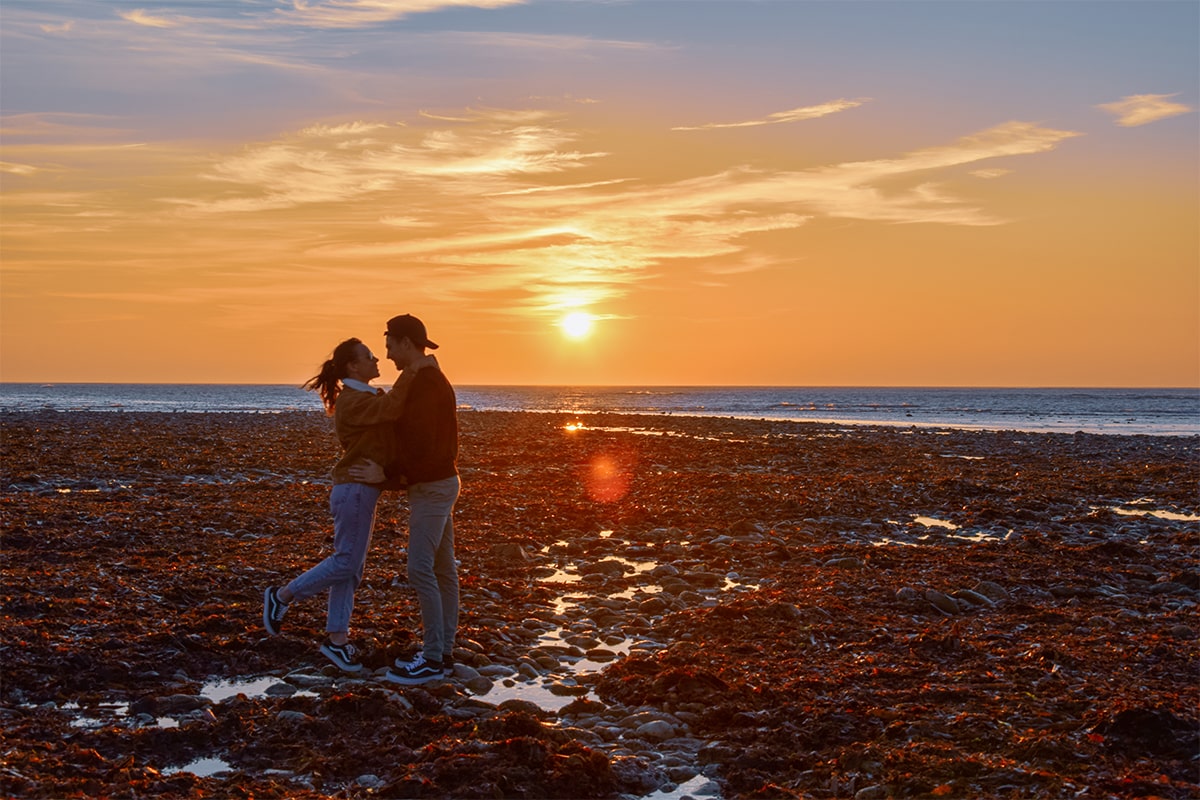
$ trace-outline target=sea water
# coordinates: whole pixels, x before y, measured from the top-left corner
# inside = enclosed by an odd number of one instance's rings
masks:
[[[582,415],[603,412],[829,422],[833,423],[1048,432],[1186,436],[1200,434],[1200,389],[1166,388],[1141,389],[826,387],[624,387],[482,386],[456,386],[460,410],[562,412]],[[0,385],[0,409],[7,411],[114,411],[271,413],[321,410],[317,396],[294,386],[230,384],[57,384],[4,383]]]

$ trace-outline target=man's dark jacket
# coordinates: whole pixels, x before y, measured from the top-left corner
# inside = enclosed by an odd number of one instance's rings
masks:
[[[410,485],[446,479],[457,475],[458,430],[456,408],[456,398],[453,388],[440,369],[428,368],[419,370],[410,387],[406,407],[395,425],[398,459],[386,469],[389,488],[393,488],[398,480]]]

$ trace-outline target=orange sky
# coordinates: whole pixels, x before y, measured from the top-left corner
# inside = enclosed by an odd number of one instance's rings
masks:
[[[424,318],[446,373],[458,384],[1200,386],[1200,129],[1197,116],[1200,6],[1192,3],[575,3],[490,0],[313,3],[220,16],[225,5],[191,1],[114,14],[77,2],[7,2],[1,23],[0,380],[301,383],[341,338],[361,336],[381,355],[384,320],[401,312]],[[569,337],[560,323],[572,311],[592,321],[586,335]]]

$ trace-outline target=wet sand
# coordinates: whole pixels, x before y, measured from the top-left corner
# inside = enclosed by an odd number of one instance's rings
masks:
[[[261,631],[261,589],[285,581],[322,558],[330,543],[327,472],[335,457],[330,422],[319,414],[49,413],[0,415],[3,583],[0,793],[16,797],[659,797],[681,785],[695,797],[1106,797],[1200,797],[1199,439],[947,431],[668,417],[465,412],[461,415],[463,492],[456,517],[464,610],[454,679],[412,688],[385,684],[377,675],[420,642],[415,597],[404,581],[405,512],[397,494],[384,496],[351,637],[364,649],[367,674],[344,678],[317,653],[325,615],[320,598],[293,607],[278,638]]]

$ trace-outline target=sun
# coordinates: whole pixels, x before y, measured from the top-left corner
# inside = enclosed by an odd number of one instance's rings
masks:
[[[572,339],[581,339],[587,336],[591,331],[594,319],[591,315],[585,312],[576,311],[568,314],[560,321],[560,325],[567,336]]]

